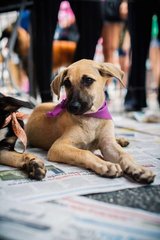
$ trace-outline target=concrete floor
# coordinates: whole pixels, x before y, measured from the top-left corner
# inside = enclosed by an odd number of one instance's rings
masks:
[[[138,188],[121,190],[113,192],[106,193],[94,194],[86,195],[86,197],[100,201],[128,207],[140,209],[145,210],[151,212],[160,213],[160,186],[147,186],[143,187],[140,187]]]

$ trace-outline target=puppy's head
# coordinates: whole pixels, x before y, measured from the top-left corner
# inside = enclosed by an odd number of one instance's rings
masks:
[[[60,96],[60,90],[63,85],[66,91],[67,99],[67,108],[68,112],[76,115],[80,115],[89,111],[94,112],[98,110],[102,105],[105,99],[104,90],[107,80],[113,77],[117,78],[121,82],[124,74],[121,70],[110,63],[98,63],[94,61],[90,60],[83,59],[74,63],[64,70],[58,75],[56,77],[51,83],[51,87],[53,91],[59,98]]]

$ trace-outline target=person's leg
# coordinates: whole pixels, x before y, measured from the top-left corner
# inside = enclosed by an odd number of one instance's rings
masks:
[[[123,33],[123,35],[120,46],[119,51],[119,60],[120,66],[122,70],[125,74],[124,75],[123,82],[126,87],[127,85],[128,77],[128,73],[130,66],[131,62],[130,64],[130,35],[128,29],[128,27],[124,29],[122,35]]]
[[[122,54],[120,54],[119,59],[120,64],[121,68],[124,72],[128,72],[130,62],[129,58],[130,48],[130,36],[128,30],[129,29],[125,30],[124,35],[123,41],[121,46]]]
[[[160,108],[160,69],[159,69],[157,81],[157,98],[159,106]],[[159,43],[158,56],[158,60],[157,67],[159,63],[159,67],[160,65],[160,41],[159,39]]]
[[[158,87],[160,79],[160,44],[158,40],[159,39],[152,39],[150,47],[150,55],[151,67],[153,75],[154,81],[154,87]]]
[[[106,22],[105,24],[104,22],[102,33],[103,43],[103,47],[104,61],[106,62],[110,62],[115,64],[119,64],[119,59],[117,53],[116,55],[116,50],[117,52],[119,46],[120,38],[121,30],[122,32],[123,23],[113,22]]]
[[[140,110],[142,108],[147,106],[146,101],[146,89],[145,85],[146,77],[146,70],[145,65],[148,52],[149,48],[151,31],[152,7],[152,1],[146,1],[144,0],[140,1],[136,0],[134,1],[129,1],[128,4],[129,13],[128,16],[128,24],[130,33],[131,41],[131,48],[132,54],[131,65],[128,82],[128,91],[125,100],[125,104],[126,110]],[[145,14],[141,13],[145,7]]]
[[[158,42],[159,46],[158,53],[158,60],[157,67],[159,63],[159,67],[160,65],[160,1],[157,0],[157,9],[156,7],[157,11],[158,23],[159,32],[158,33]],[[157,98],[159,106],[160,108],[160,66],[159,69],[157,81]]]
[[[119,68],[119,62],[118,49],[120,41],[120,37],[123,26],[123,23],[121,22],[105,22],[103,25],[102,33],[103,43],[103,49],[104,61],[112,63],[118,66]],[[109,94],[107,89],[109,84],[110,84],[110,80],[105,87],[105,92],[106,100],[110,100]]]
[[[60,4],[60,0],[36,0],[34,1],[33,16],[33,22],[32,20],[33,28],[33,50],[35,79],[39,88],[40,95],[42,100],[42,102],[51,101],[52,99],[50,87],[51,76],[52,62],[52,45],[54,32],[57,24],[57,17]]]
[[[78,1],[70,0],[71,7],[74,12],[79,33],[79,41],[78,41],[74,59],[74,62],[83,58],[89,59],[93,59],[94,57],[96,45],[101,33],[102,27],[102,19],[101,6],[101,2],[99,1],[94,1],[88,0],[84,1],[76,0]]]

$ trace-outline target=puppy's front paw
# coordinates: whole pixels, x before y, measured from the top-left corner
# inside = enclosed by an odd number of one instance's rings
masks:
[[[28,174],[30,178],[38,180],[42,180],[45,177],[46,173],[46,169],[44,163],[43,164],[42,160],[38,159],[31,159],[28,164],[27,169]]]
[[[155,174],[150,170],[142,167],[138,167],[140,168],[132,174],[133,178],[134,179],[138,182],[140,183],[144,183],[145,185],[145,183],[149,184],[153,182],[155,177]]]
[[[99,164],[98,169],[97,167],[96,172],[102,176],[113,177],[118,177],[122,176],[123,172],[119,164],[109,163],[111,162],[105,162],[105,160],[103,164]]]
[[[25,163],[22,168],[24,170],[27,172],[30,178],[38,180],[42,180],[45,177],[46,173],[46,169],[44,164],[42,160],[33,155],[29,153],[26,153],[22,156],[24,156],[24,161]]]
[[[123,168],[122,168],[126,174],[133,178],[136,181],[140,183],[145,183],[149,184],[153,182],[155,177],[155,174],[150,170],[144,167],[138,165],[134,163],[129,163],[131,164],[126,163],[128,164],[124,164]]]

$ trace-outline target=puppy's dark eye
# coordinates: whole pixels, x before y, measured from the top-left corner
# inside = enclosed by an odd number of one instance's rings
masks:
[[[66,79],[63,83],[64,86],[69,89],[69,87],[70,89],[72,85],[70,80],[68,79]]]
[[[82,79],[81,83],[85,86],[90,86],[95,80],[89,77],[86,77],[82,78]]]

